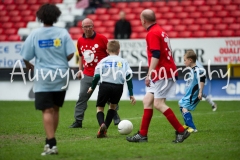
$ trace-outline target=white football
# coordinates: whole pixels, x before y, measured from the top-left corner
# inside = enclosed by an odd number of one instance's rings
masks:
[[[132,132],[133,128],[133,123],[132,125],[131,121],[127,120],[121,120],[119,124],[118,125],[118,130],[120,134],[125,135],[130,134]]]

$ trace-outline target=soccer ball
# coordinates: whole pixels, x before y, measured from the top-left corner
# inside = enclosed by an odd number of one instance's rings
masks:
[[[131,121],[127,120],[122,120],[118,125],[118,130],[120,134],[125,135],[130,134],[132,132],[133,128],[133,123],[132,125]]]

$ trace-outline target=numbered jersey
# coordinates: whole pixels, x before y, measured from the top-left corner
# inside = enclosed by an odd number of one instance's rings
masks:
[[[170,44],[170,41],[167,34],[165,32],[159,25],[155,24],[149,28],[148,33],[146,37],[147,46],[148,62],[149,67],[151,63],[152,53],[152,51],[157,50],[161,51],[160,52],[160,56],[159,61],[155,69],[155,73],[153,74],[152,75],[153,80],[155,81],[161,78],[170,78],[177,77],[179,73],[175,72],[177,69],[177,68],[174,61],[172,56],[172,52]]]

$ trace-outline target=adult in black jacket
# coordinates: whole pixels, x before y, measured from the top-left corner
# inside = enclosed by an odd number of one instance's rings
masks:
[[[120,20],[117,21],[115,25],[114,36],[115,39],[129,39],[131,35],[132,29],[131,31],[131,26],[130,22],[125,19],[125,13],[126,12],[122,11],[118,14],[120,15]]]

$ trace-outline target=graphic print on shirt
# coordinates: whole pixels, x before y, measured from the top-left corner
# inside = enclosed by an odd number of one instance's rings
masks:
[[[162,37],[164,38],[164,42],[167,44],[168,48],[165,48],[166,51],[168,51],[168,56],[167,58],[169,61],[172,56],[172,51],[170,43],[170,39],[169,39],[167,34],[164,32],[162,32]]]
[[[43,40],[39,40],[38,43],[40,48],[45,48],[56,47],[56,48],[61,46],[62,41],[61,40],[60,38],[55,38],[57,39],[51,39]]]
[[[92,67],[93,63],[98,63],[98,56],[95,57],[96,50],[99,46],[98,44],[94,44],[94,46],[90,46],[86,45],[87,46],[81,46],[81,49],[80,47],[83,56],[84,56],[85,63],[84,66],[88,67],[88,65],[91,65]]]

